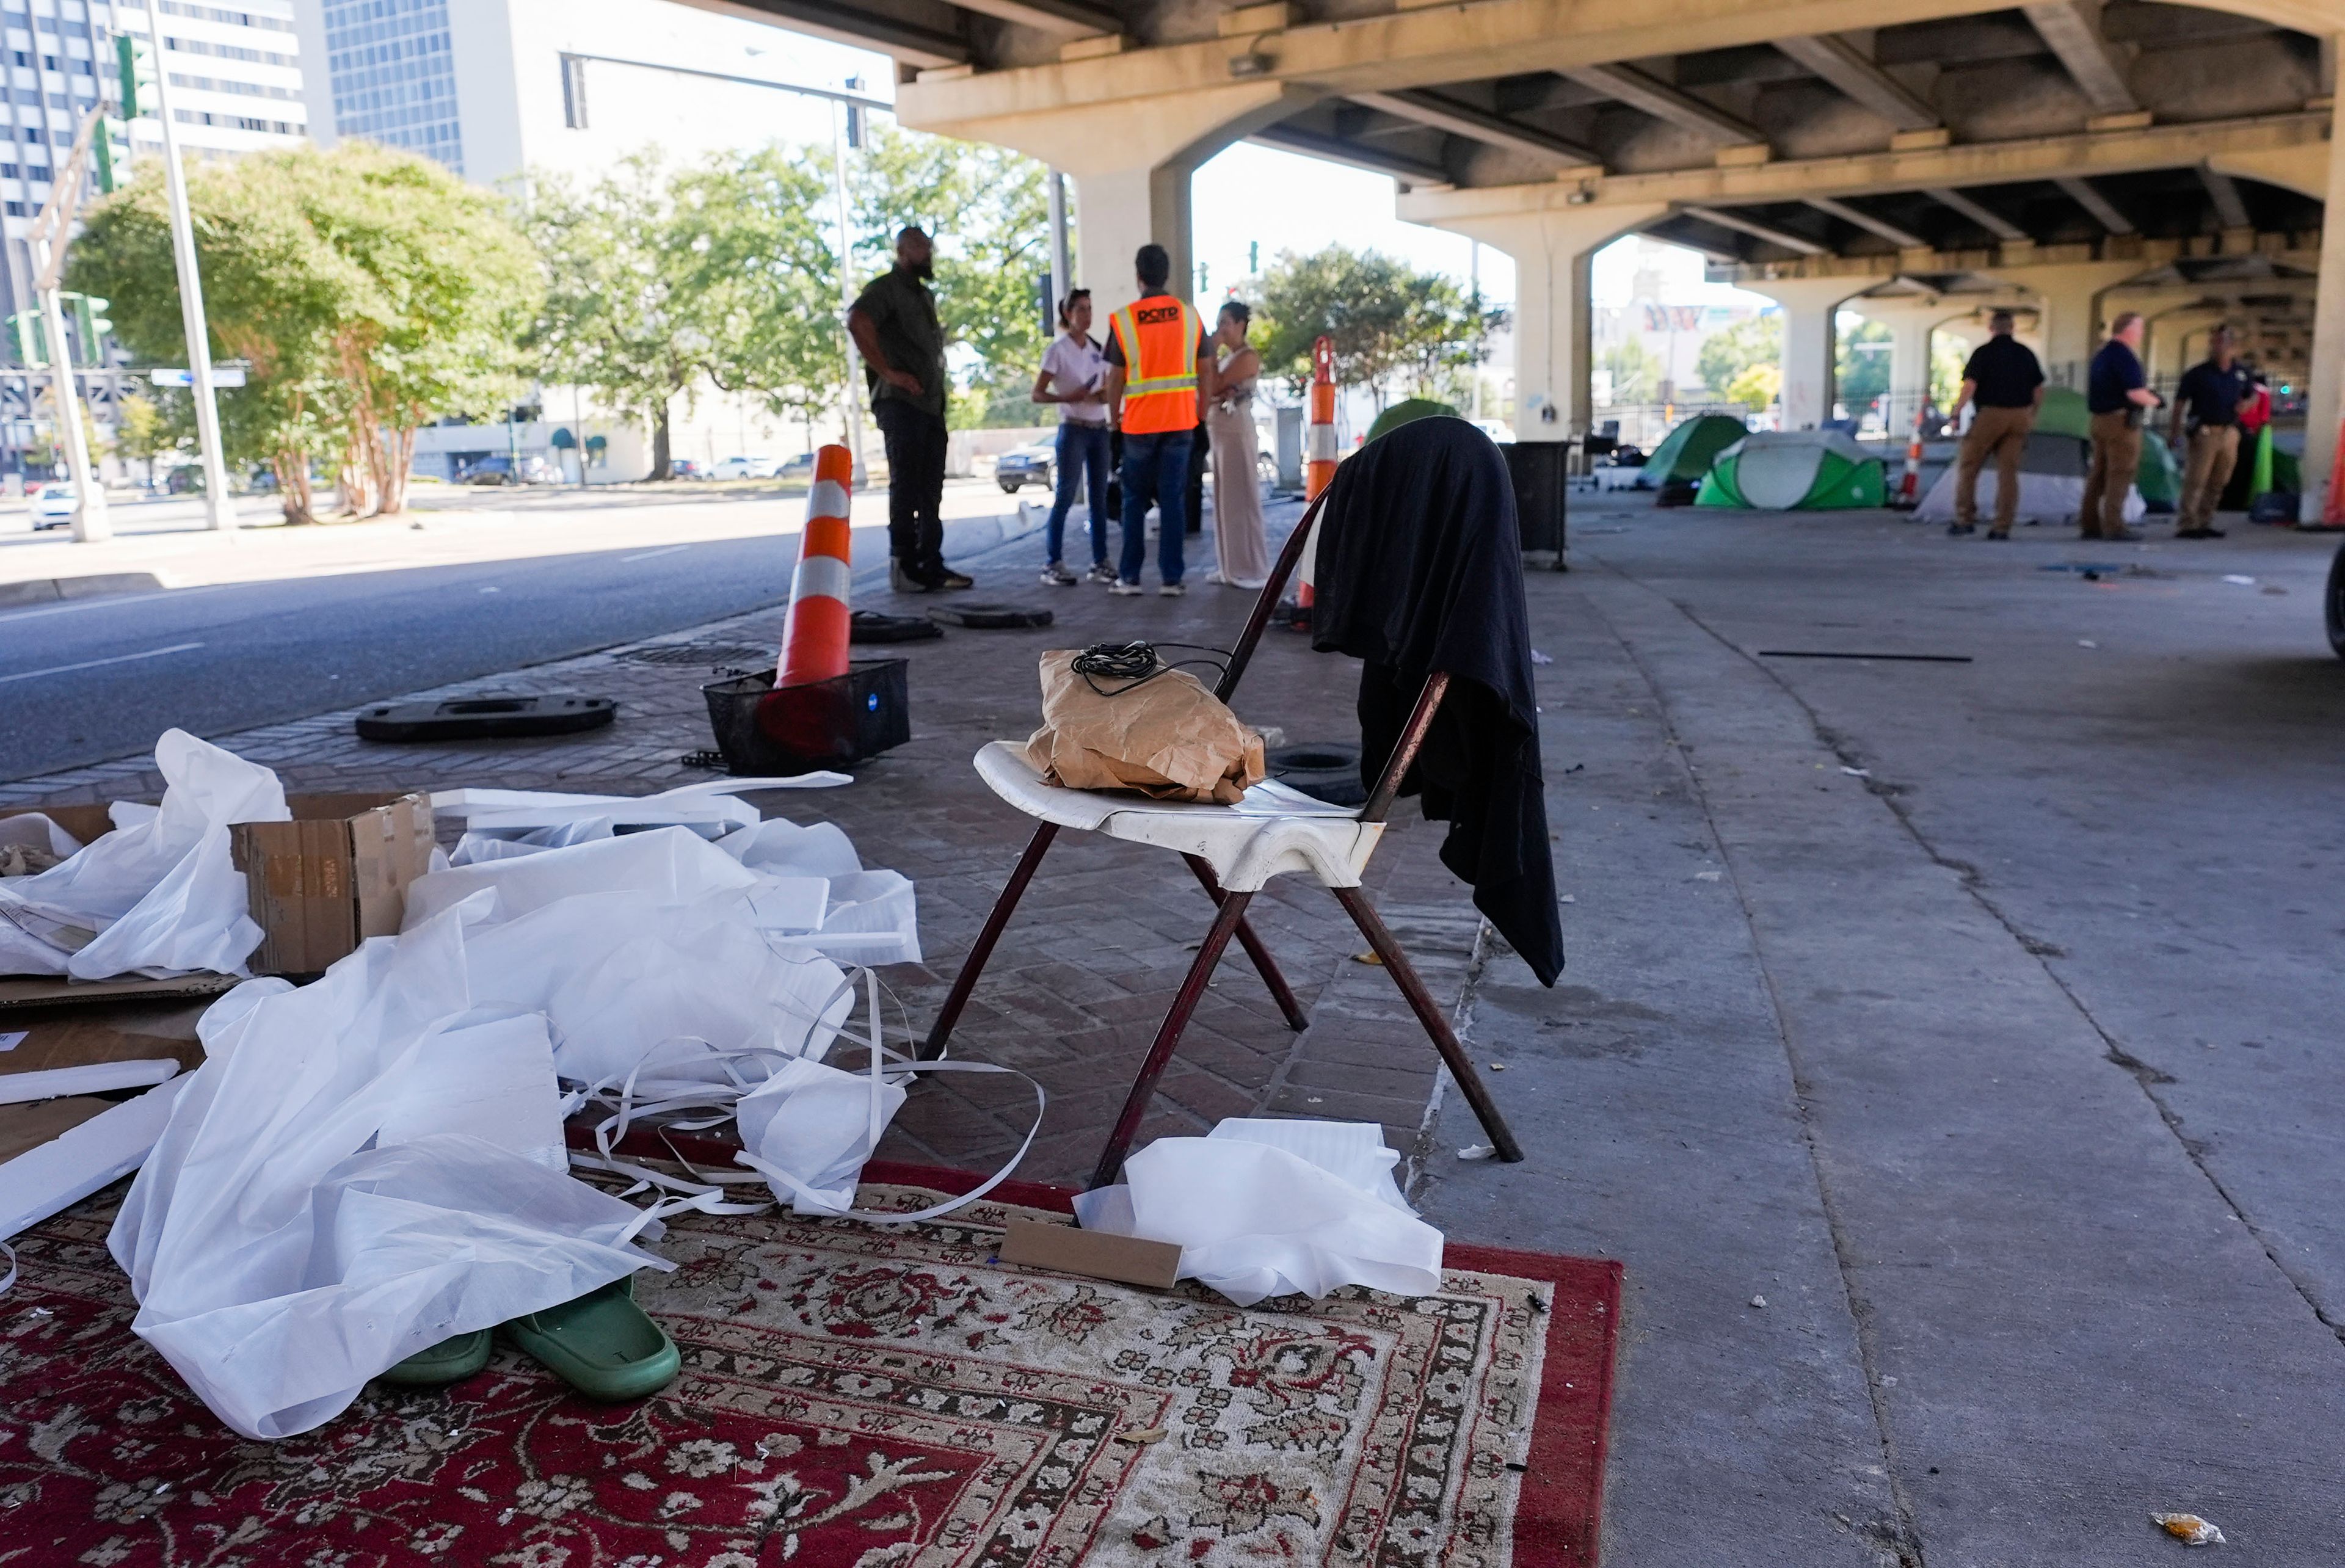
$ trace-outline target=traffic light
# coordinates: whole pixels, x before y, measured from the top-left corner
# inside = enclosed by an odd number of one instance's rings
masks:
[[[30,369],[46,369],[50,360],[46,350],[46,333],[41,312],[28,310],[13,314],[7,319],[13,340],[20,361]]]
[[[99,368],[104,362],[103,339],[113,331],[113,323],[107,317],[111,306],[109,299],[61,290],[60,299],[74,319],[79,339],[82,356],[87,365]]]
[[[158,107],[157,91],[158,77],[153,44],[149,38],[126,34],[117,35],[117,60],[125,119],[132,119]]]
[[[101,119],[93,140],[96,178],[101,194],[112,194],[129,179],[131,152],[129,127],[126,121],[108,116]]]

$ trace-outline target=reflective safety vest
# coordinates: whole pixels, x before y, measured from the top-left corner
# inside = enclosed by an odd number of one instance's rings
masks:
[[[1193,430],[1197,424],[1197,349],[1200,329],[1196,314],[1187,303],[1164,294],[1144,298],[1114,312],[1110,322],[1123,356],[1126,373],[1121,427],[1129,435]]]

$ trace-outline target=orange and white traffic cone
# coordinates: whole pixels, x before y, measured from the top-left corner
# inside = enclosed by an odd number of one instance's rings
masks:
[[[1906,455],[1903,470],[1895,497],[1890,504],[1896,510],[1914,510],[1920,504],[1919,478],[1924,457],[1924,443],[1922,435],[1923,413],[1918,409]]]
[[[778,688],[802,685],[844,676],[849,670],[851,455],[844,445],[827,445],[818,451],[799,557],[794,574],[777,677]]]
[[[2340,422],[2336,447],[2323,505],[2320,527],[2325,530],[2345,529],[2345,422]]]
[[[1323,335],[1315,339],[1313,349],[1314,375],[1311,386],[1305,443],[1305,502],[1315,501],[1333,481],[1338,460],[1338,440],[1335,421],[1336,395],[1332,339]],[[1316,539],[1306,542],[1299,566],[1289,621],[1294,625],[1307,626],[1315,599]]]

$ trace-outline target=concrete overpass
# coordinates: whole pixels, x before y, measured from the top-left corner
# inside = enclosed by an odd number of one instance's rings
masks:
[[[1786,422],[1811,425],[1831,412],[1833,314],[1853,309],[1895,329],[1893,391],[1924,385],[1930,329],[1995,301],[2025,307],[2055,379],[2076,379],[2107,318],[2127,308],[2152,316],[2155,359],[2170,366],[2214,320],[2236,320],[2269,369],[2308,379],[2307,507],[2318,507],[2345,400],[2345,231],[2325,232],[2321,215],[2345,162],[2330,159],[2336,54],[2345,0],[2058,0],[2001,9],[1961,0],[1682,0],[1650,10],[1580,0],[1291,0],[1231,6],[1211,0],[682,0],[873,47],[898,61],[898,115],[906,126],[1019,148],[1074,176],[1080,202],[1078,275],[1112,306],[1128,292],[1131,253],[1152,238],[1173,252],[1176,278],[1190,275],[1190,176],[1223,147],[1247,138],[1393,174],[1401,217],[1475,237],[1507,252],[1518,265],[1518,433],[1525,440],[1565,440],[1590,416],[1589,258],[1617,237],[1642,231],[1703,251],[1717,275],[1780,300],[1786,315]]]

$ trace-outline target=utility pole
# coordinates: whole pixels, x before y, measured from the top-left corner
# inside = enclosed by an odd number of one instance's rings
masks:
[[[1069,233],[1065,176],[1054,167],[1047,176],[1051,274],[1054,296],[1053,306],[1065,298],[1074,286]]]
[[[1481,353],[1486,341],[1479,279],[1480,248],[1478,239],[1470,240],[1470,293],[1476,354],[1472,369],[1473,379],[1472,419],[1478,422],[1483,417],[1483,382]]]
[[[839,270],[846,373],[843,399],[845,433],[853,461],[853,484],[858,491],[868,483],[864,457],[858,383],[859,370],[858,355],[845,321],[858,296],[852,259],[852,235],[846,169],[846,138],[842,126],[855,112],[855,104],[842,104],[839,117],[834,121],[834,165],[840,246]],[[853,79],[849,87],[859,86],[859,79]]]
[[[205,485],[208,527],[215,531],[234,530],[238,525],[224,461],[200,278],[167,68],[162,59],[163,35],[159,0],[145,0],[150,46],[154,50],[156,106],[162,130],[168,197]]]
[[[67,229],[79,202],[92,137],[101,115],[95,109],[85,116],[65,167],[53,174],[52,193],[32,227],[28,239],[47,344],[58,430],[66,445],[69,474],[76,494],[72,537],[81,542],[100,541],[113,537],[105,496],[93,467],[81,410],[70,343],[66,335],[60,289]]]

